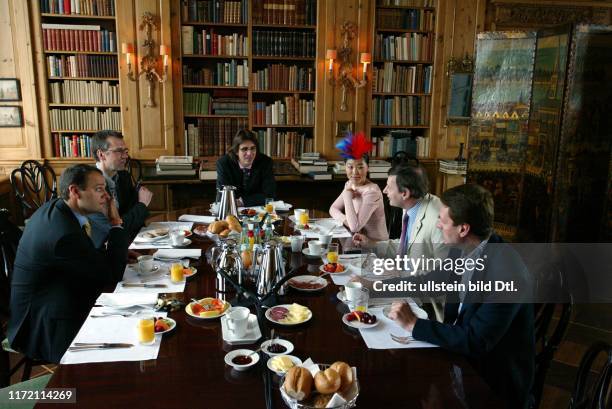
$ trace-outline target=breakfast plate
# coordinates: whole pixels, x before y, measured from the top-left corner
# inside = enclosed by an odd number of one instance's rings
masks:
[[[283,304],[267,309],[265,313],[266,318],[273,323],[285,326],[295,326],[309,321],[312,317],[312,311],[306,307],[296,304]],[[298,318],[293,321],[293,319],[297,314]],[[285,321],[288,319],[289,317],[289,321]]]
[[[193,307],[197,304],[193,301],[186,305],[185,309],[186,313],[192,317],[199,319],[215,319],[222,316],[226,313],[228,309],[231,305],[227,302],[219,299],[209,297],[198,300],[198,304],[203,308],[202,311],[193,312]]]
[[[309,249],[310,248],[306,247],[302,250],[302,252],[306,257],[313,258],[321,258],[322,253],[316,254],[311,254]]]
[[[169,234],[169,228],[158,228],[156,229],[152,229],[141,232],[136,236],[136,239],[141,242],[151,242],[167,238]]]
[[[419,319],[427,319],[428,315],[426,311],[419,307],[416,303],[410,301],[409,305],[415,316]],[[388,305],[383,308],[383,315],[387,318],[392,319],[389,317],[389,313],[392,307]]]
[[[181,248],[186,247],[192,244],[192,240],[187,238],[184,238],[183,242],[181,244],[177,245],[172,244],[172,247],[177,248]]]
[[[360,321],[356,319],[349,321],[348,317],[354,314],[354,312],[349,312],[351,313],[344,314],[342,318],[342,322],[346,325],[353,328],[360,329],[368,329],[377,326],[380,321],[378,320],[377,320],[373,323],[368,324]]]
[[[176,326],[177,325],[175,320],[171,318],[167,317],[163,317],[165,318],[155,318],[155,325],[156,331],[155,329],[155,334],[163,334],[172,331]],[[168,329],[157,331],[158,325],[158,321],[162,321],[166,323],[169,327]]]
[[[328,284],[327,280],[323,278],[317,276],[307,275],[302,275],[291,278],[288,282],[288,285],[296,290],[308,292],[319,291],[325,288]]]
[[[195,234],[198,236],[203,237],[207,236],[208,229],[208,225],[197,225],[193,230],[194,234]]]
[[[330,271],[325,269],[325,267],[329,264],[324,264],[319,267],[319,270],[323,273],[328,273],[332,275],[336,275],[348,273],[349,272],[349,268],[348,267],[338,263],[333,263],[342,266],[343,270],[341,271]]]

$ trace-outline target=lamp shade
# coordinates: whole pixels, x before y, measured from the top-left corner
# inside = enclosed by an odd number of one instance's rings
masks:
[[[326,59],[337,59],[337,51],[334,49],[327,49],[326,55]]]
[[[371,54],[369,53],[361,53],[360,56],[360,63],[371,63]]]

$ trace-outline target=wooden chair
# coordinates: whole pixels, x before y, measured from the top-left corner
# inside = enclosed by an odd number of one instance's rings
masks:
[[[56,175],[52,168],[46,164],[42,164],[35,160],[27,160],[22,163],[20,167],[13,170],[10,175],[10,181],[15,195],[22,209],[24,220],[26,220],[43,204],[49,200],[58,197]]]
[[[612,376],[612,348],[609,344],[600,341],[595,343],[587,350],[580,363],[572,396],[569,405],[569,409],[603,409],[610,408],[612,404],[611,393],[610,389]],[[598,373],[592,370],[597,357],[603,354],[606,357],[600,372]]]

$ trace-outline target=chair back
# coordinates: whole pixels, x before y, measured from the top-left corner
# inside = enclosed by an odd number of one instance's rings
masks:
[[[27,160],[22,163],[21,167],[14,169],[10,175],[10,181],[15,195],[22,209],[24,219],[28,219],[40,206],[49,200],[58,197],[56,175],[52,168],[46,164],[42,164],[35,160]]]
[[[609,408],[608,404],[612,402],[610,390],[612,374],[612,347],[606,343],[601,341],[595,343],[587,350],[580,363],[573,392],[568,409],[604,409]],[[601,354],[605,358],[600,372],[594,371],[593,367],[597,359]]]

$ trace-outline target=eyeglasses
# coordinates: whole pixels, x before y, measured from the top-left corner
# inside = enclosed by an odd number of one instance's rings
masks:
[[[111,152],[116,153],[120,155],[126,155],[126,157],[129,153],[129,150],[126,148],[116,148],[114,149],[108,149],[107,152]]]
[[[239,149],[241,152],[245,153],[249,151],[254,152],[256,152],[257,148],[256,146],[251,146],[253,147],[244,147]]]

